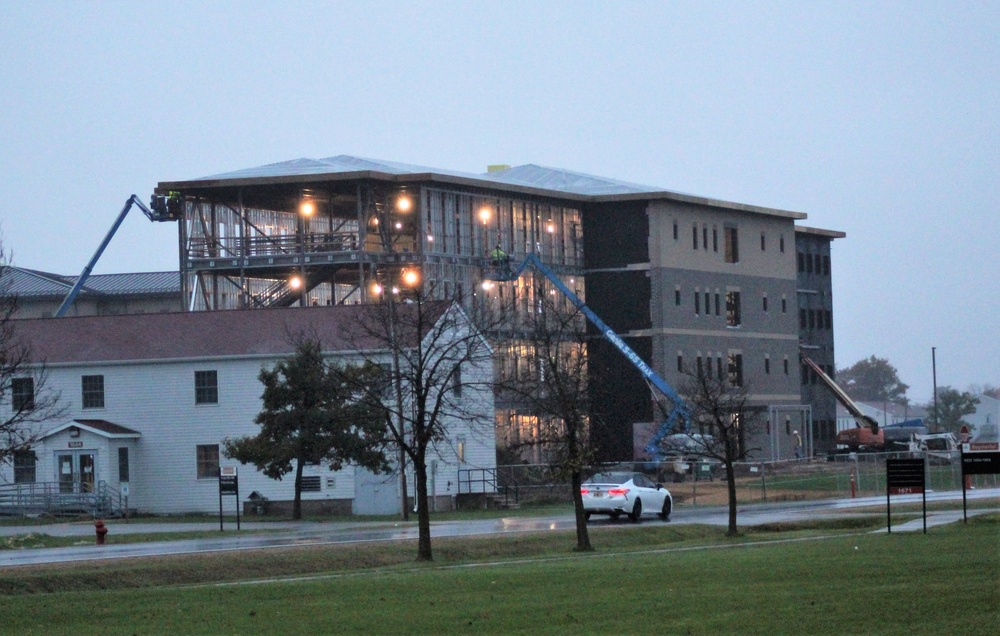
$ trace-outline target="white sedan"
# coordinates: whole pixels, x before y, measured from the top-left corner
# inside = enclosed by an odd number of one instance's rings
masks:
[[[607,472],[596,474],[584,482],[581,488],[584,510],[588,519],[594,514],[607,514],[613,520],[617,519],[625,513],[632,522],[638,522],[643,513],[655,513],[664,521],[668,521],[672,510],[672,497],[669,491],[642,473],[628,472]]]

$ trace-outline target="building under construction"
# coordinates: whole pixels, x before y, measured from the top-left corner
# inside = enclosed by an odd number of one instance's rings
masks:
[[[805,427],[810,451],[832,446],[836,411],[832,396],[812,389],[814,381],[799,367],[800,344],[810,348],[809,357],[831,371],[834,365],[830,246],[843,233],[795,226],[806,214],[693,196],[626,182],[533,165],[495,167],[480,175],[346,156],[316,160],[301,159],[196,179],[160,182],[155,193],[183,212],[157,218],[179,222],[181,292],[186,311],[376,302],[388,293],[401,299],[419,289],[427,298],[457,299],[468,307],[492,300],[509,309],[515,322],[553,290],[549,280],[529,271],[517,279],[498,283],[487,276],[492,252],[516,263],[533,253],[667,381],[681,385],[683,370],[707,369],[749,386],[754,403],[786,414],[787,427]],[[595,405],[604,424],[591,432],[603,460],[632,459],[632,425],[656,420],[648,389],[637,371],[606,341],[595,337],[588,345],[589,365],[604,370]],[[497,402],[498,441],[529,438],[538,424],[533,415]],[[496,334],[498,369],[517,368],[523,343],[512,334]],[[790,452],[783,425],[774,429],[773,455],[788,457]]]

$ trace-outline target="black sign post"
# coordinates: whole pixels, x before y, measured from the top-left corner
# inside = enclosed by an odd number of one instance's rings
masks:
[[[240,530],[239,490],[237,469],[233,466],[221,467],[219,478],[219,512],[220,532],[223,531],[223,495],[234,495],[236,498],[236,510],[237,530]]]
[[[963,522],[967,524],[967,517],[966,476],[977,474],[1000,474],[1000,443],[992,442],[984,443],[966,443],[962,445],[961,456],[963,507]]]
[[[927,533],[926,512],[925,469],[925,459],[887,459],[886,463],[887,475],[887,506],[888,532],[891,533],[891,517],[890,496],[894,494],[912,494],[921,493],[923,497],[923,533]]]

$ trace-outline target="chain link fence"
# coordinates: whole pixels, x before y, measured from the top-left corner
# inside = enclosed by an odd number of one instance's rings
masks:
[[[742,503],[793,501],[878,496],[886,496],[886,459],[905,457],[926,459],[927,492],[957,490],[962,489],[959,453],[863,453],[836,455],[829,459],[803,459],[755,462],[741,462],[734,465],[737,500]],[[722,505],[728,502],[727,485],[722,464],[713,460],[680,459],[662,462],[620,463],[594,466],[584,475],[611,469],[641,472],[670,490],[676,503],[696,505]],[[565,503],[571,500],[568,480],[558,480],[548,465],[509,465],[496,468],[499,483],[517,493],[518,503],[527,504]],[[999,487],[1000,481],[997,475],[975,475],[969,477],[969,486],[974,488]]]

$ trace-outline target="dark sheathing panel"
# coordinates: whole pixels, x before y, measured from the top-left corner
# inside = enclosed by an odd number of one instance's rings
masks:
[[[617,333],[624,336],[631,330],[651,328],[650,304],[651,292],[651,284],[647,271],[627,271],[623,272],[599,272],[587,274],[585,283],[586,303],[603,321]],[[591,326],[591,331],[596,334],[596,329]]]
[[[645,201],[601,204],[588,204],[583,207],[582,218],[585,268],[600,268],[623,267],[629,264],[649,262],[648,243],[649,227]]]
[[[590,340],[588,345],[589,389],[594,419],[591,424],[591,441],[597,449],[596,460],[600,462],[631,461],[633,457],[632,426],[634,422],[650,422],[653,418],[651,396],[648,386],[640,373],[624,356],[618,349],[604,338]],[[652,341],[647,337],[627,339],[627,343],[639,356],[648,361],[651,357]]]

